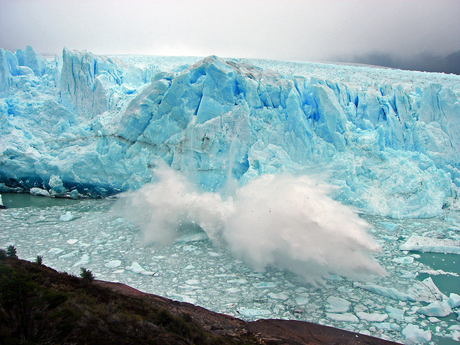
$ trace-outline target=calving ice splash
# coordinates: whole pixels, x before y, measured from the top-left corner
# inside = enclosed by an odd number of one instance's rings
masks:
[[[371,274],[384,275],[385,271],[371,255],[381,251],[380,245],[368,234],[369,224],[358,216],[348,207],[328,197],[331,187],[306,176],[295,176],[287,173],[275,175],[271,174],[262,175],[237,188],[229,195],[200,191],[184,175],[165,166],[154,170],[158,178],[157,182],[145,185],[137,191],[123,194],[115,207],[117,213],[134,222],[141,230],[145,240],[159,244],[172,244],[182,236],[188,236],[198,226],[215,245],[228,247],[235,257],[240,259],[255,269],[260,270],[270,266],[291,271],[313,283],[322,282],[322,277],[328,277],[332,274],[356,278]]]
[[[459,287],[457,258],[459,243],[460,220],[457,213],[460,166],[460,76],[351,66],[220,58],[115,56],[107,57],[64,49],[62,56],[43,58],[28,47],[13,53],[0,48],[0,188],[6,208],[0,214],[0,246],[15,244],[20,255],[32,260],[40,254],[51,267],[75,273],[84,264],[101,279],[121,281],[141,289],[248,319],[267,317],[307,320],[410,343],[459,339],[460,331],[457,319]],[[16,198],[26,198],[10,192],[25,192],[36,195],[76,199],[43,207],[33,199],[34,207],[14,208]],[[118,194],[119,201],[86,199],[103,197]]]

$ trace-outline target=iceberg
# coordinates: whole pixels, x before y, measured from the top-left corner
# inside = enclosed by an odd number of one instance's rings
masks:
[[[386,314],[377,313],[373,313],[357,312],[356,314],[361,320],[365,320],[371,322],[382,322],[388,318],[388,315]]]
[[[432,336],[430,331],[425,331],[421,329],[417,326],[409,324],[403,329],[402,333],[406,339],[405,344],[422,344],[428,341],[430,341]]]
[[[353,283],[354,287],[357,287],[391,299],[401,301],[424,302],[428,303],[441,301],[449,299],[438,288],[433,281],[431,277],[429,277],[420,282],[421,281],[414,281],[413,286],[407,289],[407,293],[392,287],[391,288],[368,283],[365,284],[357,282]]]
[[[451,308],[448,303],[447,301],[435,301],[437,302],[433,302],[428,305],[424,307],[419,308],[417,311],[418,313],[423,314],[427,316],[444,317],[450,315],[452,312]]]
[[[225,192],[233,182],[241,187],[260,175],[285,172],[318,176],[336,187],[332,193],[333,198],[368,213],[396,218],[437,216],[442,209],[456,203],[460,183],[460,101],[459,76],[351,66],[219,58],[215,56],[204,58],[108,57],[64,49],[61,56],[46,59],[29,47],[15,52],[0,50],[0,192],[23,191],[57,197],[103,197],[129,190],[135,190],[157,179],[151,169],[163,162],[173,169],[187,172],[201,190]]]
[[[400,246],[400,250],[407,251],[429,252],[438,253],[456,254],[460,254],[460,240],[455,240],[447,238],[435,238],[413,235],[402,245]]]

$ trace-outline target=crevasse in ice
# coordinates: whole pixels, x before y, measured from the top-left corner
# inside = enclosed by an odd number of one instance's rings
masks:
[[[139,188],[155,178],[151,169],[163,161],[176,170],[188,171],[202,190],[220,191],[230,179],[243,185],[261,174],[287,172],[315,175],[336,186],[333,196],[336,200],[353,205],[367,213],[395,217],[428,217],[436,215],[458,197],[460,156],[460,76],[362,67],[217,58],[106,57],[64,49],[62,55],[53,59],[41,57],[30,47],[13,53],[0,48],[0,193],[19,189],[42,195],[78,197],[84,195],[96,197]]]

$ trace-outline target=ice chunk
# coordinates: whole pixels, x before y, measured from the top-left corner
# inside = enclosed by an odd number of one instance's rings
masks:
[[[376,323],[372,324],[375,328],[383,330],[396,331],[400,331],[401,329],[401,328],[398,324],[394,323],[382,322],[380,323]]]
[[[185,283],[189,285],[199,285],[200,283],[201,282],[197,279],[188,279],[190,280],[186,280]]]
[[[326,313],[326,316],[331,319],[335,321],[350,322],[356,323],[360,321],[359,320],[354,314],[348,313],[338,313],[340,314],[334,313]]]
[[[113,260],[105,264],[105,267],[111,268],[115,268],[120,266],[121,265],[121,261],[119,260]]]
[[[428,317],[428,320],[432,323],[436,323],[441,322],[441,320],[435,317]]]
[[[333,296],[331,296],[327,298],[327,302],[326,311],[332,313],[343,313],[347,312],[351,304],[350,302],[346,300],[339,297]]]
[[[295,297],[295,303],[298,305],[306,305],[310,302],[309,301],[308,295],[300,295]]]
[[[71,258],[77,255],[79,252],[80,251],[76,250],[64,255],[59,256],[59,259],[66,259]]]
[[[277,286],[277,283],[273,282],[261,282],[257,283],[253,283],[253,285],[254,287],[259,289],[266,288],[273,288]]]
[[[90,256],[88,254],[84,254],[80,259],[80,260],[75,263],[72,267],[75,267],[87,265],[90,261]]]
[[[452,312],[451,308],[447,302],[448,301],[443,301],[441,302],[437,301],[429,304],[428,306],[419,308],[417,311],[418,313],[423,314],[428,316],[443,317],[450,315]]]
[[[50,194],[53,196],[60,197],[65,195],[67,191],[65,187],[64,188],[63,183],[61,179],[58,175],[51,175],[48,183],[51,188]]]
[[[460,275],[454,272],[446,272],[442,270],[438,270],[424,269],[425,270],[421,270],[420,273],[425,273],[431,275],[448,275],[457,277]]]
[[[74,218],[73,214],[69,211],[64,215],[61,215],[59,219],[59,221],[63,222],[67,222],[73,220]]]
[[[64,250],[59,248],[52,248],[48,250],[48,254],[55,255],[57,255],[63,252],[64,252]]]
[[[226,281],[229,283],[236,284],[245,284],[249,282],[245,279],[233,279],[231,280]]]
[[[413,286],[409,288],[407,292],[403,292],[395,288],[389,288],[380,286],[373,284],[364,284],[356,282],[354,286],[370,291],[395,300],[406,301],[434,302],[441,300],[446,299],[446,296],[442,294],[438,288],[434,283],[430,276],[421,282],[414,282]]]
[[[395,300],[408,301],[412,301],[415,299],[411,295],[403,292],[395,288],[389,288],[371,284],[354,283],[354,286],[357,287],[370,291]]]
[[[356,315],[362,320],[364,320],[372,322],[381,322],[387,319],[389,315],[385,314],[377,313],[373,313],[357,312]]]
[[[269,293],[266,295],[272,299],[278,300],[282,300],[284,301],[290,298],[288,294],[284,292],[279,292],[281,293]]]
[[[135,273],[145,275],[153,275],[154,273],[155,272],[148,271],[143,268],[140,264],[136,262],[132,262],[131,266],[126,267],[126,268],[124,269],[129,270]]]
[[[451,293],[448,300],[448,303],[451,308],[456,308],[460,306],[460,295],[453,293]]]
[[[405,265],[410,264],[414,262],[414,257],[410,256],[405,256],[407,257],[401,257],[393,258],[392,261],[396,263],[403,264]]]
[[[40,196],[50,197],[50,193],[46,190],[36,187],[32,187],[29,192],[33,195]]]
[[[263,309],[257,309],[242,307],[241,306],[238,310],[241,315],[245,317],[252,318],[256,318],[267,317],[272,314],[271,313],[269,310]]]
[[[400,309],[389,306],[387,306],[386,308],[385,306],[385,311],[388,313],[389,317],[394,319],[398,321],[402,321],[404,320],[404,316],[405,310],[400,310]]]
[[[452,330],[451,332],[452,338],[453,340],[458,342],[459,340],[460,342],[460,331],[458,330]]]
[[[442,253],[453,254],[460,254],[460,241],[444,238],[444,239],[424,237],[423,236],[413,235],[404,244],[400,246],[400,250],[414,251],[425,252]]]
[[[397,224],[389,222],[380,222],[380,224],[384,226],[387,230],[394,231],[397,227],[398,229],[399,224]]]
[[[410,324],[403,329],[402,333],[406,340],[405,339],[405,344],[411,345],[416,344],[421,344],[431,340],[431,333],[429,330],[425,331],[421,329],[418,326]]]

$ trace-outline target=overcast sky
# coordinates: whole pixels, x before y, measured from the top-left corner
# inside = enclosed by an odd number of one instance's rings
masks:
[[[186,1],[168,0],[0,0],[0,47],[12,51],[30,45],[41,54],[60,54],[64,46],[69,49],[86,50],[98,54],[130,54],[181,55],[261,58],[284,60],[324,60],[373,52],[381,52],[407,57],[424,51],[443,55],[460,50],[460,0],[351,0],[334,1],[294,0],[190,0]]]

